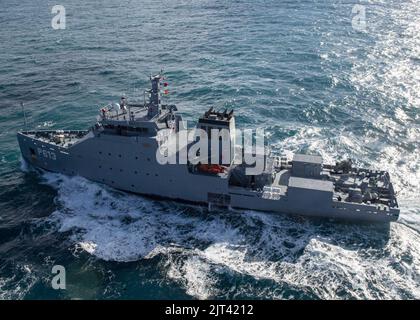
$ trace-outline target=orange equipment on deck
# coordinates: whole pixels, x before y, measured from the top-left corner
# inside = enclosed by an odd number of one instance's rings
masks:
[[[198,168],[199,171],[214,174],[222,173],[226,170],[225,169],[223,166],[215,164],[199,164],[197,168]]]

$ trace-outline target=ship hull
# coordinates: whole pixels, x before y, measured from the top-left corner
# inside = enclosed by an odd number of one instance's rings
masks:
[[[260,193],[251,191],[244,188],[230,186],[227,180],[215,176],[190,173],[186,165],[179,164],[163,165],[156,162],[156,151],[158,147],[155,139],[148,137],[131,137],[87,134],[80,142],[70,147],[65,147],[35,138],[23,132],[17,135],[20,148],[23,157],[30,165],[49,171],[69,175],[78,175],[93,181],[105,184],[117,189],[137,194],[202,204],[207,204],[247,210],[254,210],[280,214],[288,214],[356,221],[363,221],[387,223],[398,219],[399,210],[392,209],[386,213],[362,204],[340,202],[336,203],[330,199],[324,199],[322,193],[311,192],[301,195],[297,194],[293,200],[289,195],[276,200],[263,198]]]

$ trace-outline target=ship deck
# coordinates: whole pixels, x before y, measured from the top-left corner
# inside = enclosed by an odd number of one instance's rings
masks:
[[[351,203],[367,205],[373,205],[384,210],[392,208],[398,208],[398,204],[396,200],[395,193],[387,172],[367,169],[357,169],[348,173],[336,172],[326,165],[322,173],[323,178],[319,181],[329,181],[333,183],[333,201],[338,202]],[[276,173],[272,184],[265,187],[262,194],[263,198],[275,200],[287,195],[288,190],[290,183],[290,179],[292,175],[290,169],[284,169]]]
[[[52,144],[65,148],[67,148],[73,145],[82,138],[90,131],[86,130],[41,130],[39,131],[22,131],[21,134],[33,139]]]

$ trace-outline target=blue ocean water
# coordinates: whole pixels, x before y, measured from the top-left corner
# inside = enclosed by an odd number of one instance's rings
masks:
[[[36,0],[0,1],[0,299],[110,299],[114,298],[167,299],[249,298],[254,299],[420,299],[420,111],[420,6],[417,0],[344,1],[322,0],[209,0],[137,1],[131,0],[91,2],[78,0],[59,0],[66,9],[66,30],[53,30],[51,8],[56,2]],[[327,162],[351,157],[357,165],[389,170],[396,189],[401,209],[400,219],[389,228],[268,215],[250,211],[239,213],[224,211],[209,212],[204,208],[128,195],[80,178],[38,173],[21,162],[15,132],[24,127],[20,104],[24,101],[30,128],[83,129],[93,124],[99,107],[124,95],[140,100],[147,85],[147,75],[165,68],[170,84],[169,100],[192,121],[211,106],[235,108],[237,127],[263,127],[268,131],[272,147],[283,152],[303,151],[321,154]],[[57,264],[66,266],[67,290],[53,290],[51,268]],[[361,31],[352,27],[354,5],[363,5],[366,11],[366,31]]]

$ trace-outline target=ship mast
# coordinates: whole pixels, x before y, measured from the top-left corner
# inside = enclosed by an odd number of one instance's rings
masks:
[[[159,114],[160,114],[161,110],[161,102],[160,85],[160,81],[162,77],[161,72],[160,74],[153,76],[150,77],[150,82],[151,80],[152,87],[150,91],[150,97],[148,107],[148,116],[150,119],[154,117]]]
[[[26,129],[27,131],[27,122],[25,109],[24,104],[25,103],[21,102],[21,106],[23,114],[24,120],[25,131]]]

